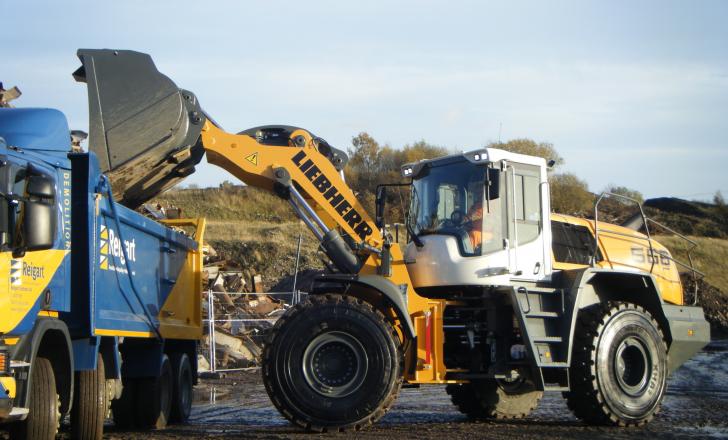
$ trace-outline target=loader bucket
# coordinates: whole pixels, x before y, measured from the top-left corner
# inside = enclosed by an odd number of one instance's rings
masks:
[[[178,88],[172,80],[158,71],[149,55],[133,51],[80,49],[77,54],[83,65],[72,74],[76,80],[87,84],[89,107],[89,149],[97,155],[102,171],[109,177],[115,199],[130,208],[135,208],[171,187],[193,172],[204,154],[199,135],[206,118],[194,94]]]

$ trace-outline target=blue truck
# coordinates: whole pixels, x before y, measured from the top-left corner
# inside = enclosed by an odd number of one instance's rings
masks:
[[[204,219],[154,221],[115,201],[111,184],[93,152],[73,152],[66,116],[58,110],[38,108],[1,108],[0,115],[0,270],[3,274],[0,283],[0,424],[0,428],[8,428],[13,438],[54,439],[61,419],[69,414],[73,438],[101,439],[104,421],[111,411],[117,427],[138,429],[161,428],[168,423],[186,421],[190,411],[193,385],[197,382],[197,344],[202,335],[201,278]]]

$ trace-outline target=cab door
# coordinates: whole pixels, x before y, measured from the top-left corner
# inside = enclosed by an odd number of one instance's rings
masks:
[[[10,214],[11,204],[7,197],[10,191],[8,183],[9,175],[9,165],[7,161],[7,157],[0,155],[0,191],[3,196],[0,200],[0,275],[0,310],[9,311],[11,306],[10,300],[9,289],[12,274],[11,271],[11,260],[12,256],[11,245]],[[11,323],[9,319],[0,319],[0,333],[5,333],[9,331]]]
[[[544,219],[548,219],[547,205],[544,206],[543,200],[547,200],[547,185],[545,181],[545,171],[539,166],[508,162],[506,166],[506,185],[507,203],[509,268],[513,279],[532,280],[540,280],[549,275],[551,270],[550,260],[546,244],[547,238],[544,229]]]

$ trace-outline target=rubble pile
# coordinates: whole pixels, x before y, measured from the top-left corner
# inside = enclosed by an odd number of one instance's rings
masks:
[[[245,368],[259,365],[262,346],[267,332],[273,325],[278,317],[290,305],[291,295],[276,295],[264,293],[266,289],[261,275],[252,273],[242,268],[235,262],[220,258],[212,247],[208,245],[205,250],[205,265],[203,269],[203,278],[206,282],[202,308],[204,318],[208,320],[211,304],[214,317],[214,333],[216,369]],[[205,328],[200,354],[206,359],[200,359],[200,369],[209,369],[210,347],[210,328],[209,323]]]

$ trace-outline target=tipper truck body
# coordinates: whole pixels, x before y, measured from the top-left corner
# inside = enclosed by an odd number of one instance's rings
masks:
[[[62,415],[70,414],[74,438],[100,438],[108,411],[112,406],[116,422],[124,427],[161,427],[170,419],[184,420],[188,416],[192,386],[197,376],[196,347],[201,335],[201,273],[204,220],[170,220],[166,225],[146,217],[112,200],[108,177],[101,173],[95,153],[72,152],[66,116],[53,109],[20,108],[0,110],[0,270],[4,274],[0,287],[0,418],[17,438],[54,438]]]

